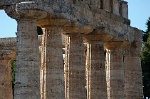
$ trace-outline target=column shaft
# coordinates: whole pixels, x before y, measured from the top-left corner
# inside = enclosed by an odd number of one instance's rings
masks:
[[[143,89],[142,80],[142,74],[141,63],[140,56],[138,55],[133,55],[134,52],[130,53],[132,52],[129,53],[131,54],[125,55],[125,95],[126,95],[125,99],[142,99],[143,97],[143,91],[142,87]],[[137,53],[139,53],[134,50],[135,49],[131,49]]]
[[[107,87],[108,99],[124,99],[124,72],[123,59],[123,55],[122,50],[118,48],[117,50],[117,48],[112,50],[107,50],[106,57],[107,65],[106,63],[107,71],[106,75],[107,81]]]
[[[16,67],[15,88],[14,95],[14,99],[40,99],[40,77],[40,71],[39,67],[40,65],[39,61],[40,61],[39,57],[39,53],[38,40],[37,29],[36,22],[33,20],[26,20],[20,19],[22,20],[18,20],[18,25],[17,30],[18,28],[17,37],[17,50]]]
[[[63,99],[65,98],[64,83],[64,69],[63,60],[62,43],[61,33],[61,28],[59,27],[46,27],[43,35],[45,40],[44,51],[45,51],[44,55],[45,59],[45,66],[43,66],[44,68],[44,86],[44,99]]]
[[[84,50],[84,46],[82,38],[82,34],[69,34],[71,35],[67,35],[66,45],[66,49],[65,66],[65,75],[66,81],[65,79],[66,83],[66,99],[86,99],[86,90],[85,85],[86,87],[85,72],[85,65]]]
[[[10,55],[3,55],[7,53],[3,52],[5,53],[1,52],[3,53],[0,52],[1,57],[0,58],[0,76],[1,74],[0,79],[0,99],[13,99],[13,96],[12,91],[13,93],[12,84],[12,75],[11,72],[12,74],[11,69],[11,57],[8,56]]]
[[[107,99],[106,82],[106,76],[105,67],[105,63],[104,48],[102,43],[90,43],[88,44],[87,45],[87,52],[86,65],[87,87],[87,99]]]

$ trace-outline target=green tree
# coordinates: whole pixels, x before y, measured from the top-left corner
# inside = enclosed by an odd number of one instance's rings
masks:
[[[16,60],[14,60],[13,62],[12,60],[11,66],[12,74],[11,72],[12,76],[12,85],[13,93],[14,95],[14,91],[15,79],[15,70],[16,64]]]
[[[143,42],[144,46],[142,50],[141,57],[142,68],[143,76],[143,87],[144,99],[146,99],[146,97],[150,98],[150,18],[149,18],[146,24],[147,25],[147,29],[143,36]]]

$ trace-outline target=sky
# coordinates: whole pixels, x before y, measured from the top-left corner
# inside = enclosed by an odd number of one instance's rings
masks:
[[[148,19],[150,16],[150,0],[124,0],[128,2],[129,14],[129,18],[131,21],[131,26],[133,27],[137,27],[137,28],[142,30],[144,31],[146,30],[146,26],[145,24]],[[3,10],[0,10],[0,38],[9,37],[14,37],[16,36],[17,28],[17,24],[15,20],[10,18],[10,16],[9,18]]]

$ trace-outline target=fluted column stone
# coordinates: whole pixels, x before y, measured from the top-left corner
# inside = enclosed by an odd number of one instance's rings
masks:
[[[106,49],[107,47],[106,54],[106,71],[107,87],[107,91],[108,99],[124,99],[124,72],[123,57],[123,49],[121,45],[122,45],[122,42],[107,42],[105,45]]]
[[[13,99],[13,95],[12,82],[12,73],[11,66],[12,68],[11,63],[14,58],[15,60],[15,53],[13,51],[7,50],[0,50],[0,76],[1,74],[0,79],[0,99]]]
[[[87,95],[87,99],[107,99],[107,94],[106,77],[105,60],[104,41],[105,42],[113,37],[104,33],[104,32],[100,30],[96,30],[84,36],[84,40],[85,40],[87,46],[86,59],[86,81]]]
[[[125,67],[125,99],[142,99],[143,97],[143,91],[142,76],[142,72],[141,63],[140,56],[141,46],[141,42],[134,42],[126,49],[125,58],[125,65],[124,63]]]
[[[42,83],[41,96],[42,98],[40,99],[65,99],[65,89],[64,72],[63,54],[62,46],[63,48],[62,43],[61,26],[64,22],[61,23],[59,19],[41,19],[43,20],[39,20],[38,24],[43,28],[43,32],[42,45],[43,50],[41,54],[42,58],[41,71],[42,69],[41,74]]]
[[[85,57],[84,46],[85,48],[83,41],[83,35],[92,31],[93,29],[91,27],[80,25],[82,24],[72,23],[74,24],[69,24],[64,27],[63,28],[63,32],[66,36],[65,47],[66,48],[65,55],[66,53],[65,60],[65,85],[66,93],[65,95],[66,99],[85,99],[86,97],[86,89],[85,70]]]
[[[106,80],[105,63],[105,57],[103,42],[92,42],[91,44],[91,42],[87,44],[87,50],[86,67],[86,74],[87,78],[86,76],[87,82],[87,99],[107,99],[106,84]]]
[[[83,41],[82,34],[67,34],[66,37],[66,50],[65,54],[66,52],[65,63],[65,75],[66,83],[65,81],[66,85],[66,99],[86,99],[86,90],[85,86],[86,88],[85,71],[85,63],[84,50],[84,46]]]
[[[6,13],[11,17],[17,20],[18,25],[17,28],[17,48],[16,67],[15,80],[14,95],[14,99],[40,99],[40,66],[39,47],[37,29],[37,25],[36,23],[38,19],[45,17],[46,13],[43,11],[38,9],[38,5],[34,2],[22,2],[15,5],[10,6],[6,7],[5,8]],[[29,8],[33,6],[33,10]]]

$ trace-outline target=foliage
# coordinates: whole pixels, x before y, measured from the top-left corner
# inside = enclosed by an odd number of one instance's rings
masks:
[[[16,61],[14,61],[16,60],[12,61],[12,68],[11,66],[12,72],[12,89],[14,89],[15,79],[15,73]]]
[[[147,29],[143,36],[144,47],[143,47],[141,55],[142,70],[143,74],[143,87],[144,85],[143,89],[144,95],[145,98],[143,98],[146,99],[147,96],[148,97],[150,98],[150,18],[149,18],[146,24],[147,25]]]
[[[143,42],[147,42],[148,36],[149,38],[150,26],[150,17],[147,21],[146,26],[147,26],[147,30],[144,32],[143,37]]]

